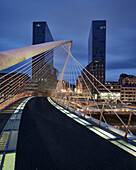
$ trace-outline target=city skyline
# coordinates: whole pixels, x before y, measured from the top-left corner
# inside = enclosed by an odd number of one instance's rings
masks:
[[[135,50],[136,29],[135,31],[136,23],[132,20],[136,15],[135,6],[136,8],[136,1],[132,0],[130,2],[123,0],[116,2],[112,0],[110,1],[105,0],[101,1],[95,1],[95,2],[86,0],[85,2],[81,1],[74,1],[63,2],[59,0],[57,4],[53,0],[52,2],[46,1],[47,2],[41,0],[37,2],[27,2],[26,0],[22,2],[15,1],[11,4],[9,0],[1,2],[1,10],[0,14],[1,16],[0,47],[0,51],[21,47],[31,45],[32,39],[32,22],[35,21],[47,21],[47,22],[55,40],[72,39],[73,41],[73,45],[72,52],[75,58],[84,66],[86,66],[88,61],[88,41],[89,31],[91,24],[92,20],[107,20],[106,54],[107,58],[106,67],[106,80],[118,80],[120,73],[135,74],[135,62],[136,60],[135,55],[136,49]]]

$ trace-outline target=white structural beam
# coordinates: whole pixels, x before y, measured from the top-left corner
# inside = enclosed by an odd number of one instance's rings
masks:
[[[62,45],[70,43],[72,48],[72,41],[70,40],[65,40],[61,41],[56,41],[45,43],[40,44],[36,45],[29,46],[15,49],[4,51],[0,52],[0,71],[10,67],[21,62],[33,57],[39,54],[47,51]]]

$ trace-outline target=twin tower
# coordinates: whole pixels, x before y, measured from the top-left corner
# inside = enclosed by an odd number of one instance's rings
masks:
[[[106,20],[94,20],[96,21],[92,21],[92,23],[89,36],[88,43],[88,65],[86,67],[87,70],[93,75],[102,83],[105,84],[105,77],[106,59]],[[89,87],[92,92],[92,94],[96,94],[97,93],[94,87],[93,88],[87,80],[87,83]],[[94,78],[90,77],[90,78],[92,82],[95,86],[96,87],[98,87],[99,83]],[[85,92],[85,89],[84,90]]]
[[[92,23],[89,36],[88,43],[88,64],[86,67],[86,69],[94,75],[98,80],[104,84],[105,84],[105,75],[106,57],[106,20],[93,20]],[[48,42],[53,41],[53,38],[46,22],[33,22],[33,45]],[[92,80],[95,85],[97,86],[97,82],[94,80]],[[53,59],[51,65],[53,66]],[[53,58],[53,54],[52,57]]]

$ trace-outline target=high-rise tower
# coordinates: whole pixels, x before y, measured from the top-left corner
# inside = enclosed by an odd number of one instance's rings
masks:
[[[32,44],[34,45],[42,43],[49,42],[53,41],[53,38],[50,31],[48,26],[46,22],[33,22],[33,37]],[[33,79],[37,79],[35,75],[34,77],[34,73],[40,71],[38,70],[42,68],[40,67],[44,67],[42,66],[46,64],[44,63],[48,63],[51,67],[52,65],[51,69],[52,71],[53,65],[53,50],[51,50],[47,53],[50,53],[50,58],[45,56],[47,55],[46,51],[43,55],[46,57],[39,59],[38,58],[39,65],[36,65],[36,58],[40,57],[38,56],[40,55],[32,57],[32,75]],[[39,76],[40,78],[40,75]]]
[[[106,20],[94,20],[96,21],[92,21],[92,23],[88,40],[88,64],[86,67],[87,70],[92,74],[101,82],[104,84],[105,84],[105,74],[106,56]],[[89,87],[93,94],[95,94],[97,93],[94,87],[87,81],[87,83]],[[99,84],[94,78],[93,78],[89,75],[88,75],[92,82],[97,88]],[[86,87],[84,85],[84,91],[86,91]]]
[[[88,65],[91,61],[92,58],[92,62],[100,62],[105,63],[106,59],[106,20],[95,20],[97,21],[92,21],[92,24],[89,36],[88,45]]]
[[[30,83],[30,88],[38,94],[46,96],[50,96],[53,91],[55,90],[57,82],[57,76],[58,72],[53,66],[53,49],[33,57],[32,58],[32,79]],[[53,38],[48,26],[46,22],[33,22],[33,35],[32,44],[34,45],[49,42],[53,41]],[[37,89],[33,89],[36,85]],[[29,90],[29,87],[28,88]]]
[[[91,71],[93,70],[92,74],[100,81],[104,84],[105,82],[105,74],[106,56],[106,20],[94,20],[96,21],[92,21],[92,24],[89,36],[88,43],[88,64],[94,66],[92,70],[88,70]],[[91,60],[92,58],[92,62]]]
[[[46,22],[33,22],[33,44],[32,42],[33,45],[47,42],[53,41],[53,38],[50,31],[48,26]]]

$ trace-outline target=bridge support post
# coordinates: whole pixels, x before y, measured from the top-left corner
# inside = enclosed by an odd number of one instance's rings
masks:
[[[133,110],[131,110],[129,117],[129,118],[126,130],[126,134],[125,134],[124,138],[127,138],[127,136],[130,124],[132,116]]]
[[[101,122],[103,114],[104,108],[104,104],[103,104],[100,117],[98,125],[100,126],[101,124]]]
[[[75,101],[74,113],[76,109],[77,111],[77,98]]]
[[[70,94],[67,102],[68,104],[68,110],[70,107],[70,103],[71,101]]]

